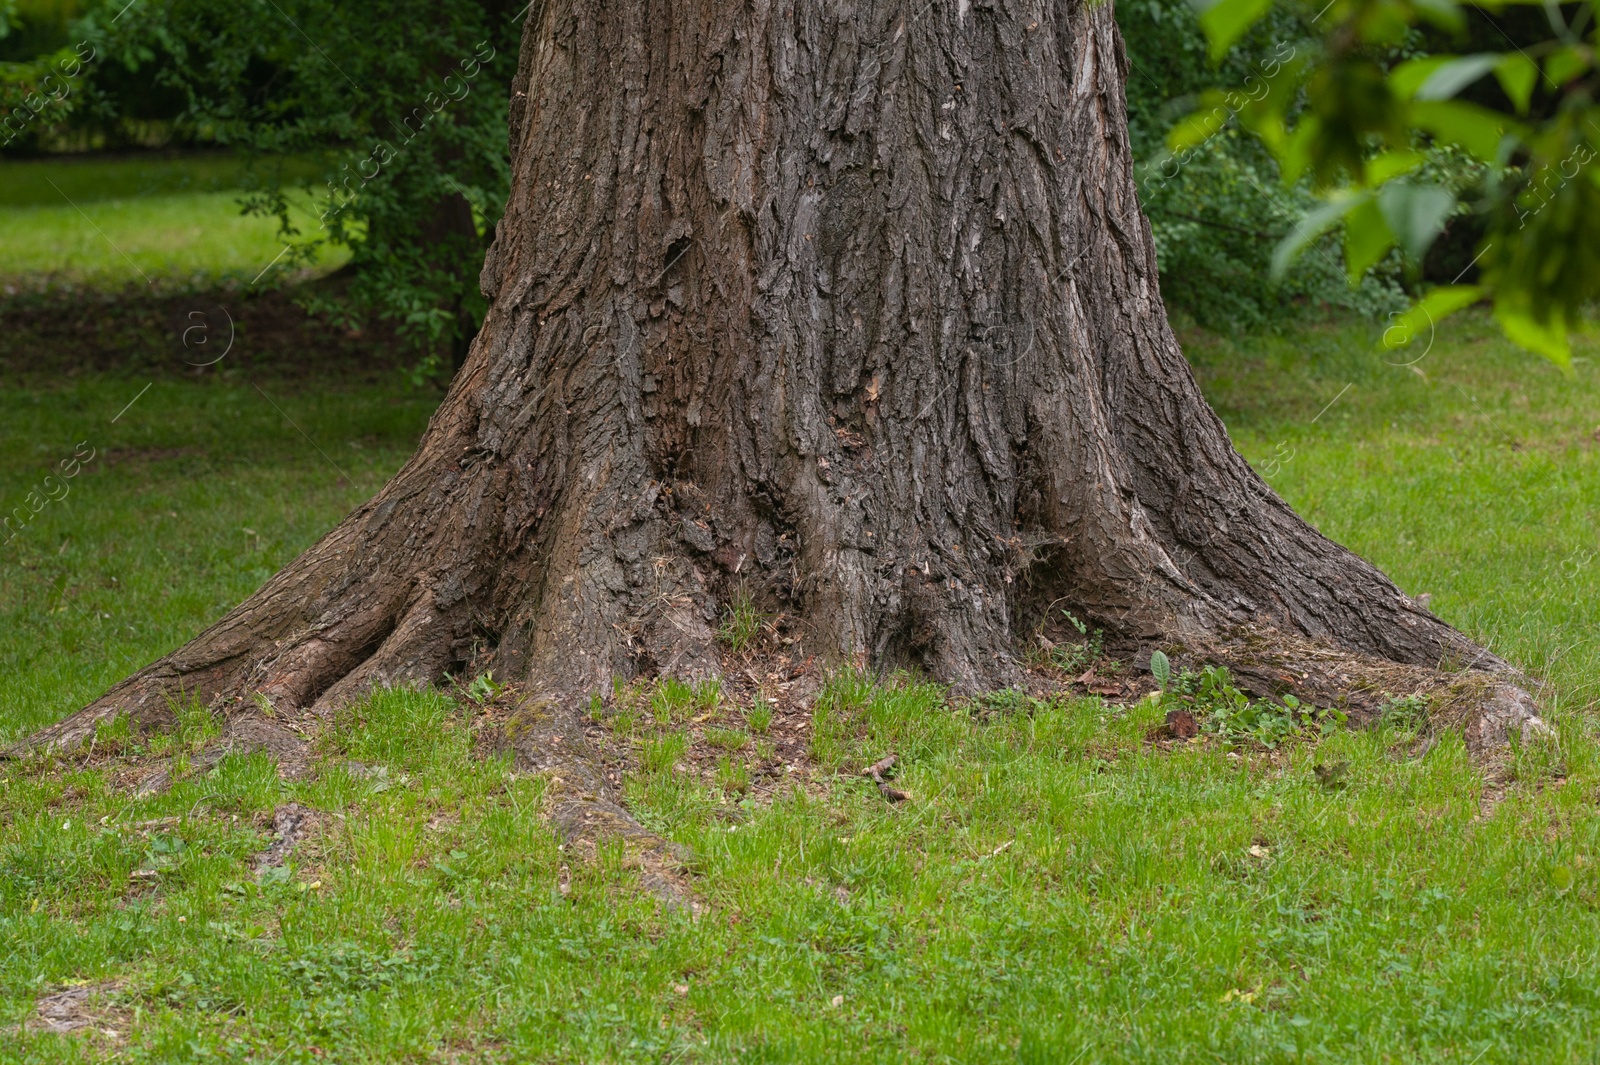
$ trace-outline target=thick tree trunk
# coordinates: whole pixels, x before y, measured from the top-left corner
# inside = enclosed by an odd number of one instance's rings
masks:
[[[512,197],[481,277],[493,307],[417,453],[376,497],[215,626],[39,739],[68,742],[116,710],[154,716],[179,686],[223,706],[324,711],[378,683],[430,682],[472,660],[563,705],[624,675],[715,672],[714,622],[735,586],[798,621],[803,648],[826,661],[912,666],[966,690],[1004,685],[1018,677],[1019,639],[1063,606],[1124,639],[1230,661],[1258,685],[1315,688],[1372,662],[1504,666],[1408,598],[1378,571],[1302,522],[1241,459],[1200,394],[1162,310],[1151,233],[1135,198],[1122,89],[1127,67],[1110,4],[1082,0],[609,1],[551,0],[529,16],[511,105]],[[1497,729],[1533,714],[1518,692],[1496,683]]]

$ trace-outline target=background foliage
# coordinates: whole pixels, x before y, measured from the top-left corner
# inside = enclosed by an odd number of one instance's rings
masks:
[[[1231,331],[1285,323],[1306,310],[1338,306],[1377,316],[1404,305],[1395,268],[1373,274],[1353,288],[1345,279],[1342,256],[1333,240],[1323,241],[1282,277],[1271,276],[1272,250],[1318,202],[1308,181],[1284,186],[1271,153],[1241,129],[1232,109],[1224,105],[1210,120],[1209,137],[1181,152],[1168,151],[1165,140],[1173,123],[1195,108],[1203,93],[1219,85],[1247,85],[1240,97],[1247,98],[1267,65],[1304,51],[1314,36],[1305,13],[1286,7],[1275,7],[1217,63],[1209,57],[1207,39],[1188,0],[1121,0],[1116,7],[1131,63],[1126,90],[1141,199],[1157,240],[1165,302],[1209,328]]]
[[[1279,0],[1123,0],[1117,7],[1131,62],[1127,93],[1141,195],[1156,236],[1168,306],[1209,328],[1232,331],[1286,323],[1305,312],[1340,306],[1379,319],[1426,295],[1423,319],[1498,291],[1501,319],[1515,339],[1555,355],[1597,275],[1583,241],[1595,182],[1570,180],[1562,167],[1587,152],[1590,61],[1577,11],[1418,5],[1407,0],[1337,0],[1329,7]],[[0,0],[0,103],[8,114],[0,145],[7,154],[170,147],[230,149],[249,162],[244,210],[278,219],[286,247],[277,268],[309,264],[334,246],[349,249],[349,285],[301,292],[309,307],[351,323],[371,312],[389,319],[430,369],[458,362],[484,310],[476,273],[508,190],[505,109],[524,8],[510,0],[390,0],[378,8],[346,0]],[[290,209],[311,193],[314,222]],[[1390,338],[1410,339],[1416,312]]]
[[[1287,181],[1310,180],[1324,197],[1273,257],[1279,273],[1301,251],[1341,228],[1348,273],[1356,279],[1400,253],[1415,277],[1452,221],[1466,211],[1477,218],[1476,253],[1460,276],[1426,293],[1385,338],[1385,345],[1399,348],[1432,331],[1439,319],[1481,300],[1492,304],[1496,320],[1510,339],[1568,366],[1571,334],[1588,328],[1589,305],[1600,293],[1600,176],[1590,165],[1600,147],[1600,71],[1593,3],[1527,5],[1496,0],[1331,0],[1311,19],[1316,32],[1303,51],[1257,77],[1258,87],[1233,112],[1272,154]],[[1300,4],[1293,0],[1197,0],[1211,55],[1220,56]],[[1183,150],[1210,137],[1204,116],[1238,94],[1212,90],[1168,137],[1169,148]],[[1474,161],[1479,181],[1449,181],[1429,171],[1444,150]]]
[[[9,0],[0,74],[12,104],[31,93],[47,106],[7,148],[12,154],[52,150],[211,147],[231,149],[249,161],[244,210],[278,217],[287,249],[278,267],[307,263],[329,244],[350,246],[352,279],[335,304],[321,294],[322,310],[345,316],[372,311],[391,319],[430,364],[459,359],[483,311],[476,276],[509,184],[504,109],[516,61],[520,6],[495,0],[392,0],[381,9],[348,0],[192,0],[92,2]],[[38,86],[82,41],[94,54],[55,101]],[[318,219],[310,224],[289,210],[289,193],[310,160],[312,177],[297,182],[316,196]]]

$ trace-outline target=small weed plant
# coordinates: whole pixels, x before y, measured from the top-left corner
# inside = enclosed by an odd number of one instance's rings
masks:
[[[742,795],[749,789],[749,776],[748,769],[743,761],[737,760],[726,754],[718,759],[717,770],[717,780],[720,787],[726,792]]]
[[[1426,724],[1429,706],[1429,701],[1426,696],[1418,694],[1404,696],[1390,696],[1381,703],[1377,712],[1378,719],[1381,725],[1411,731],[1417,730]]]
[[[687,749],[687,738],[679,733],[671,733],[655,739],[646,740],[642,746],[640,754],[640,763],[645,772],[654,774],[663,773],[671,769],[685,753]]]
[[[1229,671],[1222,666],[1207,666],[1197,673],[1186,669],[1173,677],[1166,657],[1162,654],[1157,679],[1160,684],[1164,673],[1166,680],[1155,700],[1164,711],[1183,709],[1193,714],[1201,729],[1230,745],[1254,744],[1271,749],[1310,726],[1322,728],[1343,725],[1346,716],[1340,711],[1304,705],[1295,696],[1286,694],[1278,701],[1252,699],[1236,685]],[[1158,664],[1152,655],[1152,667]]]
[[[757,697],[744,714],[746,725],[751,732],[757,734],[765,734],[771,726],[774,714],[771,702],[765,698]]]
[[[667,677],[661,679],[650,693],[649,700],[651,712],[656,724],[661,727],[670,726],[676,718],[686,716],[694,702],[694,694],[692,686],[676,677]]]
[[[717,636],[732,652],[739,653],[749,648],[759,634],[766,618],[755,609],[749,590],[741,585],[734,593],[717,632]]]
[[[494,679],[492,672],[484,672],[465,685],[453,675],[450,679],[452,684],[463,697],[480,706],[486,706],[493,703],[509,686]]]
[[[1062,614],[1081,637],[1081,642],[1067,643],[1053,643],[1040,634],[1040,657],[1043,663],[1066,672],[1079,673],[1097,663],[1103,655],[1103,632],[1097,628],[1091,633],[1086,623],[1068,610],[1061,610]]]

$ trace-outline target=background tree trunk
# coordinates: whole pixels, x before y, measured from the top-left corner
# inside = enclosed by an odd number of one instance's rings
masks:
[[[790,1],[551,0],[529,14],[510,109],[513,192],[481,279],[493,307],[416,455],[376,497],[214,627],[40,738],[66,742],[118,709],[152,718],[179,685],[223,706],[321,713],[380,682],[430,682],[470,661],[568,706],[619,676],[717,671],[713,625],[736,586],[791,620],[802,649],[824,661],[910,666],[969,691],[1017,680],[1019,640],[1066,609],[1120,638],[1232,662],[1255,686],[1319,690],[1380,659],[1423,667],[1503,665],[1409,599],[1376,569],[1304,524],[1241,459],[1200,394],[1162,310],[1151,232],[1136,202],[1122,90],[1127,69],[1111,6],[1070,0]],[[1533,713],[1524,696],[1499,694],[1510,720]]]

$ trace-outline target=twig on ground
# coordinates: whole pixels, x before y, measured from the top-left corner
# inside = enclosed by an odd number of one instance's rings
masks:
[[[888,772],[896,763],[898,757],[894,754],[890,754],[865,769],[864,775],[871,777],[876,784],[881,795],[890,802],[899,802],[910,798],[909,794],[892,786],[888,781]]]

